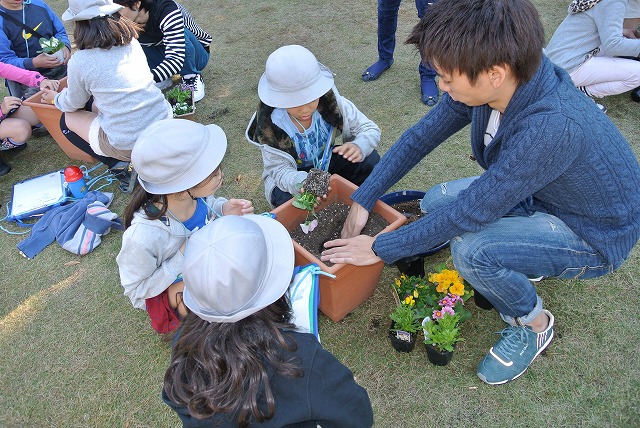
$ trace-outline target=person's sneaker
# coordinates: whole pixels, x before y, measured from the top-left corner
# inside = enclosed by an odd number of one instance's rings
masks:
[[[131,193],[135,186],[137,179],[137,174],[131,163],[122,161],[108,169],[119,182],[119,186],[122,192],[127,193]]]
[[[631,91],[631,99],[635,102],[640,103],[640,87],[638,87]]]
[[[7,174],[11,171],[11,169],[10,165],[5,162],[0,158],[0,176],[3,176]]]
[[[499,385],[514,380],[524,373],[536,357],[547,348],[554,336],[554,317],[549,311],[543,310],[549,319],[549,324],[546,330],[540,333],[535,333],[530,327],[510,326],[500,332],[501,337],[491,349],[478,366],[477,375],[484,382],[491,385]]]
[[[428,106],[433,106],[438,103],[439,97],[439,91],[438,87],[434,78],[430,76],[421,76],[421,99],[422,103]]]
[[[603,105],[596,102],[597,107],[598,107],[603,114],[606,114],[607,112],[607,108]]]
[[[14,153],[24,150],[27,146],[27,143],[17,144],[13,142],[10,138],[5,138],[0,141],[0,151],[7,151],[11,150]]]
[[[188,85],[193,88],[193,97],[195,103],[203,99],[205,95],[205,85],[201,75],[197,74],[193,74],[189,75],[182,76],[182,83]]]
[[[49,134],[48,130],[44,127],[43,123],[38,125],[32,126],[32,135],[36,137],[47,135]]]

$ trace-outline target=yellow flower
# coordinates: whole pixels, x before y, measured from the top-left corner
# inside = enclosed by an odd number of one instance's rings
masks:
[[[406,297],[404,303],[410,306],[413,306],[415,303],[413,296],[410,295]]]
[[[447,283],[442,282],[437,284],[436,291],[440,293],[447,293],[448,289],[449,288]]]
[[[395,280],[395,286],[399,288],[401,284],[400,280],[397,277]]]
[[[464,286],[462,282],[455,282],[449,289],[449,293],[460,296],[464,296]]]
[[[419,295],[418,291],[414,289],[413,296],[413,297],[417,299],[419,296]]]

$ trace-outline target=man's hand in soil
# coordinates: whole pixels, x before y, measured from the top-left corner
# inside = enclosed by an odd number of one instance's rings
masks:
[[[243,199],[231,199],[224,203],[222,210],[222,215],[239,215],[250,214],[254,212],[254,208],[251,201]]]
[[[351,206],[347,217],[345,223],[341,232],[341,239],[346,239],[354,237],[360,235],[369,218],[369,212],[360,205],[354,202]]]
[[[353,163],[357,163],[362,161],[363,157],[360,148],[356,145],[352,143],[345,143],[345,144],[338,146],[333,149],[333,153],[339,154],[349,161]]]
[[[358,266],[372,265],[382,260],[373,253],[372,246],[375,238],[365,235],[359,235],[352,238],[346,239],[339,239],[326,242],[324,245],[327,249],[322,252],[320,260],[325,261],[329,261],[332,263],[346,263]]]

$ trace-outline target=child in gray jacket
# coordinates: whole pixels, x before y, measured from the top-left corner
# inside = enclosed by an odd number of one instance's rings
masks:
[[[298,192],[310,169],[315,168],[338,174],[357,185],[361,184],[371,172],[380,158],[376,148],[380,140],[380,131],[377,125],[366,117],[353,103],[339,94],[335,86],[332,72],[318,61],[310,51],[300,45],[287,45],[279,48],[270,55],[266,63],[266,69],[261,78],[258,87],[260,102],[257,112],[253,115],[246,132],[247,140],[261,148],[264,165],[263,177],[266,198],[272,206],[278,206],[292,198],[292,194]],[[341,134],[343,142],[336,142],[336,137]]]

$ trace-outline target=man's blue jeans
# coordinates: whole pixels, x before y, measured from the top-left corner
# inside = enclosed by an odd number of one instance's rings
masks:
[[[525,215],[516,210],[479,231],[466,233],[451,240],[451,251],[455,267],[462,276],[480,293],[492,303],[505,322],[515,326],[517,320],[522,324],[529,324],[542,311],[542,301],[529,278],[547,277],[570,278],[593,278],[612,272],[614,267],[606,262],[593,248],[578,236],[557,217],[541,212]],[[460,191],[468,187],[477,177],[470,177],[436,185],[427,191],[421,203],[421,209],[426,212],[436,210],[457,196]]]
[[[191,31],[185,28],[185,61],[182,68],[179,72],[181,76],[192,74],[201,74],[209,60],[209,54]],[[159,46],[142,46],[146,56],[149,68],[152,69],[159,65],[165,58],[165,48],[163,44]]]

